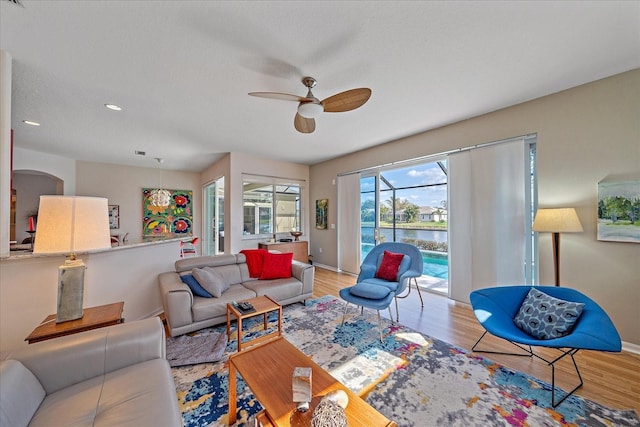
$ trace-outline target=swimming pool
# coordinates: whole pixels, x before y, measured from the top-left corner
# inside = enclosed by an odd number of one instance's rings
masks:
[[[437,252],[420,250],[423,258],[423,274],[433,277],[448,280],[448,254]],[[370,244],[362,244],[361,246],[362,260],[374,246]]]

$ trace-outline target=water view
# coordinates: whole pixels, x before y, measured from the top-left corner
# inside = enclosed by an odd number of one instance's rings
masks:
[[[443,252],[429,251],[420,249],[423,259],[423,274],[448,281],[448,254]],[[447,243],[447,231],[416,229],[396,229],[396,236],[395,241],[401,242],[405,239],[429,241],[433,241],[439,243]],[[369,227],[361,227],[361,246],[362,260],[370,251],[374,247],[373,228]],[[393,229],[381,228],[380,233],[383,241],[388,242],[394,241],[393,236]]]

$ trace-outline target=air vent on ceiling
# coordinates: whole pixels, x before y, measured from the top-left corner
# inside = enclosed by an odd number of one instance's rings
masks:
[[[144,151],[136,150],[135,153],[136,155],[145,156],[146,154],[146,152]]]
[[[18,6],[24,8],[24,6],[20,0],[4,0],[6,1],[13,4]]]

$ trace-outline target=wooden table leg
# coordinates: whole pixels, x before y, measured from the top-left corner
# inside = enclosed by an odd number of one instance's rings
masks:
[[[239,316],[237,319],[237,334],[238,348],[238,352],[242,351],[241,350],[242,342],[242,316]]]
[[[237,397],[236,394],[237,393],[236,386],[236,368],[231,360],[228,365],[229,369],[228,382],[228,422],[229,426],[235,424],[236,420],[237,403],[236,402]]]
[[[229,341],[231,339],[230,332],[230,321],[231,313],[228,303],[227,306],[226,314],[227,320],[227,335]]]
[[[279,306],[278,311],[278,335],[281,336],[282,336],[282,306]]]
[[[263,330],[267,330],[268,320],[268,313],[264,313]]]

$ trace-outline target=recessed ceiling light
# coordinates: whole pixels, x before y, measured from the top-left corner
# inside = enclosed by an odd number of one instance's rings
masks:
[[[119,106],[114,104],[104,104],[106,108],[111,109],[109,110],[120,111],[123,109]]]
[[[35,122],[33,121],[27,120],[23,120],[23,124],[24,123],[28,125],[35,126],[40,126],[40,123]]]

